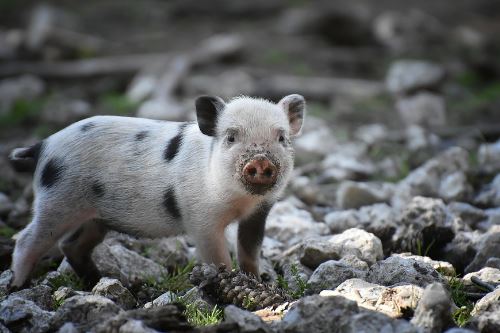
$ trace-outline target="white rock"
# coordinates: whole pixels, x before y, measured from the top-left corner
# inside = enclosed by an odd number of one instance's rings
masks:
[[[478,154],[478,160],[480,167],[489,172],[496,172],[500,171],[500,139],[496,142],[491,144],[483,144],[479,147]]]
[[[472,186],[467,182],[467,177],[463,171],[457,171],[447,175],[441,180],[438,191],[438,196],[448,201],[455,201],[466,200],[468,196],[472,191]]]
[[[178,297],[175,293],[168,291],[163,294],[159,296],[151,302],[146,303],[143,308],[160,307],[169,304],[170,304],[176,301]]]
[[[394,94],[400,94],[422,89],[431,88],[435,87],[441,83],[445,76],[445,69],[439,65],[430,62],[415,60],[400,60],[393,63],[390,68],[387,75],[386,82],[387,89]]]
[[[372,145],[384,140],[387,136],[388,129],[385,125],[376,123],[377,124],[373,124],[361,126],[356,130],[354,135],[358,140],[362,141],[367,144]]]
[[[348,181],[344,181],[340,185],[337,191],[337,206],[342,209],[361,208],[359,207],[371,205],[376,203],[388,201],[392,196],[394,188],[394,184],[386,183],[379,184],[373,183],[365,183]]]
[[[425,149],[431,147],[436,147],[440,142],[440,138],[436,135],[425,129],[417,125],[410,125],[406,130],[406,144],[407,148],[411,151],[416,151]]]
[[[438,271],[442,274],[450,276],[455,276],[456,274],[454,267],[449,263],[445,261],[440,261],[429,258],[431,257],[414,255],[410,253],[401,253],[399,254],[392,254],[392,256],[404,258],[409,259],[414,259],[414,260],[428,264],[430,264],[434,269]]]
[[[346,280],[354,278],[364,278],[366,275],[366,271],[357,269],[339,261],[333,260],[329,260],[324,262],[317,267],[307,282],[308,288],[308,293],[318,293],[325,289],[334,289]]]
[[[136,305],[136,301],[134,297],[130,291],[123,286],[119,280],[104,277],[93,287],[92,292],[95,295],[103,296],[111,300],[122,307],[124,309],[132,309]]]
[[[499,285],[500,283],[500,269],[489,267],[485,267],[478,271],[466,274],[462,279],[463,283],[468,286],[473,285],[474,285],[471,279],[474,276],[478,278],[482,281],[493,285]]]
[[[396,102],[396,108],[403,122],[406,126],[415,125],[426,127],[436,127],[446,125],[446,110],[444,98],[442,96],[426,92],[420,92],[418,94],[401,98]]]
[[[472,326],[476,328],[479,332],[500,332],[500,302],[498,301],[500,298],[500,288],[497,287],[495,290],[489,293],[484,297],[476,303],[471,313],[472,317]]]

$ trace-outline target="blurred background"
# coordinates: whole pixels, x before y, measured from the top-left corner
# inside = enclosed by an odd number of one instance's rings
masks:
[[[217,0],[208,2],[189,0],[155,1],[110,0],[60,1],[0,0],[0,195],[0,218],[16,230],[28,222],[31,194],[29,185],[30,175],[18,175],[11,170],[6,157],[12,148],[32,144],[75,121],[97,114],[125,115],[170,120],[194,119],[194,98],[201,94],[215,94],[227,99],[241,94],[264,97],[276,101],[288,93],[301,93],[309,103],[304,135],[296,141],[298,173],[294,186],[296,193],[304,202],[331,209],[337,205],[335,189],[338,181],[351,180],[397,182],[436,153],[456,145],[469,149],[471,162],[499,166],[499,145],[488,145],[500,138],[500,2],[494,0],[346,1],[262,0],[247,1]],[[486,174],[482,168],[462,182],[463,188],[453,189],[449,199],[473,198],[480,186],[491,179],[497,169],[492,166]],[[491,147],[481,153],[480,145]]]

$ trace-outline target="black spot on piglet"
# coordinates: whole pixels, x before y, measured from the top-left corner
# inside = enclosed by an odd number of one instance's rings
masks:
[[[149,132],[145,130],[143,131],[138,132],[135,136],[135,140],[137,141],[141,141],[149,135]]]
[[[176,197],[173,188],[169,188],[165,191],[163,199],[163,204],[167,211],[172,217],[176,218],[180,218],[181,216]]]
[[[62,176],[63,171],[64,173],[65,167],[61,161],[55,158],[51,158],[45,165],[42,171],[41,176],[41,185],[45,187],[49,188],[55,185]]]
[[[104,194],[105,189],[104,184],[101,183],[97,181],[93,183],[92,187],[92,191],[96,197],[102,197]]]
[[[187,124],[183,124],[180,128],[180,132],[169,141],[167,145],[164,153],[164,157],[166,161],[171,161],[178,154],[180,146],[182,142],[183,132],[183,130],[186,125]]]
[[[86,122],[88,123],[83,124],[80,129],[81,129],[82,132],[86,132],[94,127],[95,127],[95,123],[91,122]]]

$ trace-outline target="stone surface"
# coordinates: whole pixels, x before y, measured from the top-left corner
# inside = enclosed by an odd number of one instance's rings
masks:
[[[51,326],[52,328],[57,329],[65,323],[68,322],[73,322],[78,330],[83,331],[89,330],[106,319],[117,314],[122,310],[107,297],[92,295],[86,296],[74,296],[66,300],[57,310],[52,319]]]
[[[458,171],[467,172],[469,169],[469,155],[467,151],[459,147],[454,147],[447,150],[443,153],[429,160],[421,166],[409,173],[408,176],[397,184],[391,204],[397,209],[402,209],[416,196],[438,197],[441,182],[449,175]]]
[[[500,252],[500,230],[495,232],[488,233],[483,236],[481,241],[478,247],[477,252],[474,258],[470,264],[465,268],[465,272],[468,273],[480,270],[480,269],[486,265],[486,262],[489,258],[498,256]]]
[[[491,183],[484,186],[474,200],[475,204],[488,207],[496,207],[500,206],[500,174],[495,177]]]
[[[422,127],[418,125],[410,125],[406,128],[405,132],[406,146],[410,152],[416,152],[430,150],[434,149],[438,146],[441,141],[439,137],[431,132],[431,130]]]
[[[383,257],[383,253],[381,241],[374,235],[360,229],[353,228],[347,230],[340,234],[325,238],[323,240],[307,241],[303,244],[303,249],[300,258],[301,263],[311,268],[315,268],[327,260],[334,260],[339,259],[347,255],[354,255],[369,264],[372,264]]]
[[[266,223],[266,235],[275,238],[289,246],[299,243],[306,237],[313,236],[323,235],[328,233],[328,227],[323,223],[316,222],[309,212],[298,208],[292,203],[288,201],[283,201],[275,204],[271,210]]]
[[[471,323],[473,327],[477,329],[482,333],[494,333],[500,331],[500,289],[498,286],[494,291],[489,293],[484,297],[476,303],[471,313],[472,317]]]
[[[468,182],[466,174],[462,171],[457,171],[443,177],[439,186],[438,192],[438,196],[442,198],[447,201],[454,201],[467,200],[472,192],[472,186]]]
[[[148,277],[155,276],[160,276],[166,273],[166,271],[162,266],[151,260],[142,256],[135,252],[130,250],[119,244],[109,245],[105,240],[105,242],[96,247],[92,255],[97,267],[103,276],[106,276],[119,279],[125,286],[128,286],[139,283]]]
[[[13,203],[8,196],[4,193],[0,192],[0,216],[5,216],[14,208],[14,204]]]
[[[378,262],[371,266],[368,272],[367,281],[385,286],[389,286],[405,284],[411,284],[423,287],[434,282],[444,282],[443,278],[433,268],[430,264],[425,263],[412,259],[408,259],[395,256],[390,257]]]
[[[367,309],[377,311],[394,318],[407,317],[412,315],[417,306],[418,302],[422,296],[423,292],[423,288],[413,285],[405,285],[393,287],[387,287],[367,282],[361,279],[354,278],[345,281],[334,290],[324,290],[319,294],[323,296],[342,296],[353,301],[357,302],[358,306]]]
[[[373,332],[396,333],[420,333],[419,330],[406,320],[398,319],[400,320],[395,320],[381,313],[370,311],[363,311],[358,314],[352,316],[350,321],[347,326],[342,328],[342,332],[354,333],[365,332]]]
[[[239,328],[239,332],[244,333],[265,333],[272,332],[266,323],[264,323],[260,317],[248,311],[239,308],[233,305],[228,305],[224,310],[224,321],[228,323],[233,323],[238,324]]]
[[[443,260],[448,262],[453,265],[453,266],[457,272],[463,272],[466,266],[470,264],[474,258],[476,254],[477,250],[477,243],[480,243],[481,235],[477,232],[459,232],[444,248],[440,250],[440,255],[439,257]]]
[[[476,228],[476,225],[481,222],[486,220],[488,216],[484,211],[471,205],[467,203],[461,202],[451,202],[448,206],[449,210],[455,215],[459,217],[465,224],[472,228]]]
[[[151,302],[146,303],[143,308],[146,308],[162,306],[173,303],[177,299],[177,295],[172,292],[168,291],[159,296]]]
[[[353,278],[364,278],[366,275],[366,271],[354,268],[342,262],[333,260],[329,260],[319,265],[315,270],[307,282],[308,288],[306,293],[310,294],[320,293],[322,290],[329,289],[334,289],[346,280]]]
[[[401,94],[423,89],[435,88],[437,86],[442,82],[445,76],[445,72],[444,68],[436,64],[428,62],[415,60],[399,60],[394,62],[389,69],[386,80],[387,89],[394,94]]]
[[[500,171],[500,139],[496,142],[491,144],[485,143],[480,146],[478,152],[478,161],[480,166],[486,171],[491,173]]]
[[[434,283],[429,285],[425,288],[424,292],[415,312],[415,314],[411,321],[412,324],[421,328],[424,333],[439,333],[449,327],[453,326],[452,311],[452,301],[446,288],[441,283]]]
[[[361,207],[376,204],[374,203],[387,202],[392,197],[393,191],[393,184],[373,184],[348,181],[340,183],[337,193],[337,206],[341,209],[356,209]]]
[[[52,291],[50,287],[45,285],[38,285],[31,288],[24,289],[10,294],[9,297],[17,297],[34,302],[38,306],[42,309],[46,311],[52,311],[53,307]]]
[[[396,104],[396,108],[403,123],[407,126],[416,125],[428,128],[442,126],[446,124],[446,110],[445,101],[442,96],[426,92],[421,92],[417,94],[398,99]]]
[[[494,286],[496,286],[500,285],[500,269],[496,268],[489,267],[485,267],[480,270],[476,272],[472,272],[465,275],[462,279],[464,285],[469,286],[474,285],[471,279],[474,276],[478,278],[482,281],[490,284]]]
[[[7,269],[0,274],[0,300],[4,294],[5,295],[6,295],[10,287],[10,284],[13,278],[13,274],[12,270],[8,269]]]
[[[103,296],[111,300],[124,309],[129,309],[133,308],[136,304],[136,300],[132,294],[128,289],[123,286],[119,280],[104,277],[93,287],[92,292],[94,295]]]
[[[0,322],[4,324],[8,328],[16,332],[25,333],[40,333],[48,331],[51,319],[55,313],[46,311],[37,306],[35,303],[29,300],[18,297],[8,297],[7,299],[0,303]]]
[[[429,257],[425,256],[421,256],[410,254],[412,253],[402,253],[398,254],[394,254],[391,256],[409,259],[414,259],[414,260],[428,264],[430,264],[434,269],[438,271],[442,274],[450,276],[455,276],[456,274],[454,267],[449,263],[444,261],[434,260]]]

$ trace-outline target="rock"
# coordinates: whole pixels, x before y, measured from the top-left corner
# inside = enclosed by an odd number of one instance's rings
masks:
[[[359,227],[377,236],[382,242],[384,249],[389,249],[392,245],[392,237],[397,227],[398,227],[396,215],[393,209],[386,204],[377,204],[369,206],[365,206],[358,210],[353,210],[335,211],[327,214],[324,218],[325,222],[333,233],[337,233],[342,232],[350,228]]]
[[[345,151],[338,151],[329,154],[322,162],[321,166],[324,171],[320,178],[325,180],[343,180],[364,178],[373,175],[376,171],[376,167],[372,161],[358,152],[352,153],[348,153]]]
[[[488,172],[493,173],[500,171],[500,139],[494,143],[490,144],[486,143],[480,145],[478,152],[478,162],[480,167],[484,170]]]
[[[138,243],[141,245],[142,251],[146,253],[146,257],[165,267],[178,267],[187,265],[190,259],[188,245],[184,237],[170,237],[168,238],[164,238],[148,240],[142,240]]]
[[[354,278],[364,278],[366,275],[366,271],[357,269],[349,266],[339,261],[329,260],[319,265],[315,270],[307,282],[307,290],[308,294],[312,294],[319,293],[323,290],[328,289],[334,289],[346,280]]]
[[[288,260],[286,260],[282,267],[282,272],[283,278],[291,292],[298,294],[303,294],[306,284],[313,272],[313,271],[299,262]]]
[[[459,232],[455,237],[450,243],[446,244],[444,248],[439,251],[439,258],[450,263],[451,263],[457,272],[460,273],[464,271],[465,267],[471,263],[475,256],[477,251],[476,248],[480,238],[478,233],[466,232]]]
[[[482,333],[494,333],[500,331],[500,288],[497,287],[495,290],[489,293],[484,297],[476,303],[471,313],[472,318],[471,322],[471,326],[478,330]]]
[[[388,183],[380,184],[361,183],[359,182],[345,181],[340,184],[337,193],[337,204],[340,209],[356,209],[361,207],[376,204],[374,203],[387,202],[392,197],[393,191],[393,185]]]
[[[402,251],[422,254],[431,256],[448,243],[454,238],[456,229],[460,222],[457,218],[450,213],[442,200],[417,196],[413,198],[403,211],[399,219],[399,227],[393,237],[393,244],[395,251]]]
[[[0,116],[10,111],[14,102],[22,99],[25,100],[32,100],[41,96],[45,89],[45,83],[38,77],[30,75],[24,75],[19,77],[4,79],[0,81]]]
[[[272,331],[265,322],[264,323],[260,317],[248,311],[239,308],[233,305],[228,305],[224,310],[224,322],[237,324],[239,328],[239,332],[244,333],[267,333]]]
[[[0,216],[7,216],[10,211],[14,208],[14,205],[10,199],[7,195],[1,192],[0,193]]]
[[[463,328],[452,328],[445,331],[443,332],[446,333],[476,333],[476,331],[471,330]]]
[[[370,332],[405,333],[421,333],[418,329],[405,320],[395,320],[381,313],[369,311],[365,311],[351,317],[351,320],[346,327],[342,328],[342,332],[356,333],[361,332]]]
[[[389,286],[405,284],[413,284],[421,287],[425,287],[429,284],[436,282],[444,282],[444,280],[434,268],[429,264],[412,259],[408,259],[395,256],[390,257],[378,262],[371,266],[368,272],[366,280],[369,282],[385,286]]]
[[[256,90],[256,83],[252,76],[243,70],[238,70],[231,69],[222,72],[216,75],[188,75],[185,86],[189,89],[186,89],[194,95],[206,94],[219,96],[224,99],[229,99],[239,95],[252,95]],[[217,82],[217,85],[214,85],[213,82]]]
[[[451,202],[448,207],[452,214],[457,216],[467,225],[474,229],[478,223],[487,220],[487,215],[484,211],[471,205],[467,203],[461,202]]]
[[[455,276],[456,274],[454,267],[449,263],[444,261],[440,261],[431,259],[430,257],[424,256],[414,255],[410,253],[402,253],[398,254],[393,254],[392,256],[409,259],[413,259],[417,261],[429,264],[437,271],[438,271],[442,274],[450,276]]]
[[[74,296],[66,300],[57,310],[51,321],[51,327],[55,330],[67,322],[72,322],[79,331],[87,331],[93,328],[104,320],[117,314],[122,310],[107,297],[92,295],[86,296]]]
[[[438,191],[438,196],[442,198],[447,201],[454,201],[467,200],[472,191],[472,186],[468,183],[466,174],[461,171],[457,171],[444,177],[441,182]]]
[[[0,299],[2,299],[2,296],[6,295],[8,293],[10,286],[10,284],[13,278],[13,274],[12,270],[8,269],[7,269],[0,274]]]
[[[386,126],[382,124],[376,123],[375,124],[363,125],[356,130],[354,134],[355,138],[369,145],[373,145],[385,140],[387,138],[387,134],[388,130]]]
[[[23,31],[20,29],[10,29],[8,30],[0,30],[0,60],[14,60],[18,54],[19,51],[22,46],[23,41],[24,37]]]
[[[173,303],[177,300],[178,296],[175,293],[168,291],[159,296],[151,302],[146,303],[143,308],[148,308],[162,306]]]
[[[32,301],[18,297],[8,297],[7,299],[0,303],[0,322],[4,324],[9,329],[22,333],[40,333],[48,331],[50,326],[50,321],[54,314],[53,312],[45,311],[39,307]]]
[[[53,299],[56,303],[57,304],[61,304],[67,299],[74,296],[78,295],[82,296],[87,295],[90,293],[76,291],[69,287],[60,286],[57,290],[53,292]]]
[[[78,329],[75,327],[73,323],[69,322],[61,326],[57,332],[60,333],[79,333]]]
[[[25,227],[31,220],[31,205],[24,197],[20,197],[14,204],[13,208],[10,212],[6,221],[9,226],[15,229],[21,229]]]
[[[139,320],[128,319],[126,323],[120,326],[119,331],[121,333],[157,333],[158,331],[151,328],[147,327],[143,321]]]
[[[311,268],[315,268],[325,261],[333,259],[334,260],[339,259],[347,255],[353,255],[366,262],[371,265],[383,257],[383,253],[381,241],[374,235],[360,229],[353,228],[347,230],[340,234],[332,236],[321,241],[305,241],[300,259],[301,263]]]
[[[155,276],[161,276],[162,274],[166,274],[166,270],[161,266],[155,262],[140,255],[135,252],[131,251],[119,244],[109,245],[106,241],[97,246],[92,255],[97,267],[103,276],[107,276],[119,279],[125,286],[130,286],[141,282],[148,277]]]
[[[9,297],[16,297],[24,299],[33,302],[39,307],[43,310],[48,311],[52,311],[53,307],[52,291],[50,287],[45,285],[38,285],[31,288],[24,289],[10,294]]]
[[[500,285],[500,269],[496,268],[489,267],[485,267],[478,271],[466,274],[462,279],[463,283],[467,286],[471,286],[474,285],[471,279],[474,276],[478,278],[482,281],[490,284],[494,286],[496,286]]]
[[[496,257],[491,257],[493,258],[489,258],[484,266],[498,269],[500,269],[500,258]]]
[[[487,258],[495,257],[499,255],[500,243],[500,231],[485,234],[482,239],[478,247],[477,252],[474,258],[470,264],[465,268],[465,272],[468,273],[480,270],[480,269],[486,265]]]
[[[427,92],[420,92],[414,95],[406,96],[398,99],[396,103],[396,108],[404,125],[409,126],[414,125],[421,126],[425,128],[430,128],[442,126],[446,125],[446,110],[445,101],[443,97],[439,95]]]
[[[452,301],[448,292],[442,284],[438,283],[434,283],[427,286],[424,291],[423,295],[418,305],[414,316],[411,321],[412,324],[421,328],[426,333],[439,333],[453,325],[452,312]]]
[[[482,231],[487,231],[493,226],[500,225],[500,207],[496,207],[498,208],[487,209],[484,211],[488,217],[486,221],[481,223],[477,223],[477,229],[484,230]]]
[[[442,24],[437,18],[415,8],[404,12],[390,11],[383,12],[375,18],[373,26],[375,36],[379,42],[399,54],[414,51],[420,51],[431,45],[441,44],[445,39],[446,35]]]
[[[111,300],[124,309],[131,309],[136,305],[136,301],[134,297],[130,291],[123,286],[119,280],[104,277],[93,287],[92,292],[94,295],[103,296]]]
[[[291,333],[312,332],[320,333],[325,332],[331,332],[337,330],[342,327],[348,326],[352,316],[360,312],[356,303],[345,298],[336,296],[330,297],[324,297],[317,295],[302,298],[293,306],[283,318],[280,326],[283,332]]]
[[[418,302],[422,296],[423,292],[423,288],[413,285],[403,285],[390,288],[367,282],[361,279],[354,278],[347,280],[341,284],[334,290],[324,290],[319,294],[323,296],[342,296],[353,301],[357,302],[358,306],[371,310],[377,311],[393,318],[408,317],[412,315],[417,306]]]
[[[421,150],[429,150],[438,147],[441,141],[439,137],[431,132],[429,130],[417,125],[409,125],[406,129],[405,133],[406,137],[406,146],[410,152],[417,152]]]
[[[401,94],[410,93],[418,90],[427,89],[432,89],[437,87],[441,84],[445,77],[445,69],[441,66],[430,62],[415,60],[398,60],[393,63],[389,69],[386,80],[386,86],[390,93],[395,94]]]
[[[491,183],[483,187],[483,188],[474,200],[474,203],[481,206],[492,207],[496,207],[500,206],[500,174],[495,177]]]
[[[325,155],[332,152],[337,147],[338,143],[330,128],[325,125],[323,120],[311,116],[312,120],[308,118],[308,122],[304,124],[303,134],[294,141],[294,145],[298,153],[298,154],[311,153],[321,155]]]
[[[267,219],[266,226],[266,235],[274,238],[290,246],[299,243],[306,237],[328,234],[328,227],[323,223],[319,223],[314,220],[309,212],[298,208],[289,201],[280,201],[275,204],[271,210]]]
[[[445,177],[458,171],[467,172],[469,168],[469,156],[466,150],[458,147],[454,147],[447,150],[443,153],[431,159],[420,167],[414,170],[404,179],[397,184],[392,201],[392,206],[400,210],[404,208],[415,196],[438,197],[441,182]]]

